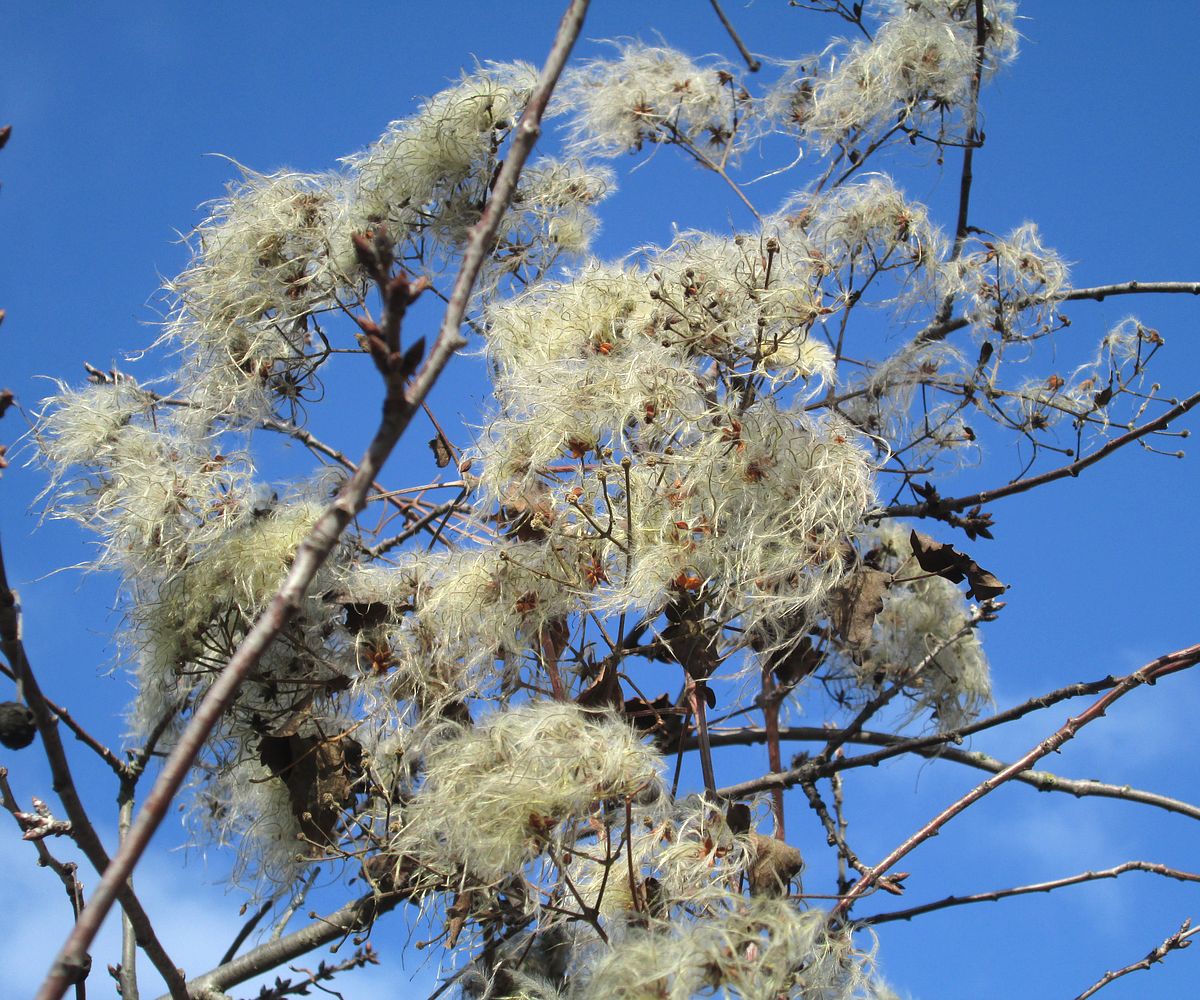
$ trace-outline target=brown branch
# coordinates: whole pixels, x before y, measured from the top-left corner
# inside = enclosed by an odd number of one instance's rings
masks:
[[[31,840],[38,855],[38,865],[50,869],[59,879],[65,890],[72,912],[73,919],[77,920],[84,906],[82,886],[76,877],[77,867],[73,862],[61,862],[46,846],[42,839]],[[13,816],[19,827],[23,827],[18,815],[21,811],[8,780],[8,769],[0,766],[0,805]],[[84,982],[76,983],[76,1000],[84,1000],[85,992]]]
[[[768,765],[772,772],[782,771],[782,761],[780,745],[780,704],[784,697],[769,665],[764,665],[762,671],[761,706],[764,717],[764,728],[768,753]],[[784,799],[784,789],[778,788],[771,791],[775,839],[786,841]]]
[[[118,778],[124,778],[128,766],[112,750],[90,735],[65,709],[49,699],[42,693],[42,698],[49,711],[69,728],[78,740],[94,751],[114,772]],[[17,672],[0,662],[0,673],[19,683]]]
[[[720,21],[746,63],[750,72],[757,72],[761,67],[760,61],[753,57],[720,6],[718,0],[709,0]]]
[[[1200,928],[1191,929],[1191,918],[1184,920],[1178,931],[1171,935],[1142,959],[1118,970],[1107,972],[1094,984],[1074,999],[1085,1000],[1115,980],[1135,971],[1149,970],[1152,965],[1161,962],[1171,951],[1184,949],[1192,944],[1190,938],[1200,931]]]
[[[444,516],[448,516],[461,507],[461,503],[467,493],[463,489],[454,500],[447,501],[431,509],[419,518],[406,526],[404,530],[383,540],[376,545],[364,548],[364,555],[373,560],[385,555],[430,526],[434,522]]]
[[[423,286],[416,282],[411,290],[396,277],[383,288],[385,305],[382,326],[390,354],[374,358],[385,378],[387,388],[381,423],[359,466],[298,548],[287,579],[205,695],[166,761],[127,837],[101,879],[92,900],[64,944],[38,994],[38,1000],[58,1000],[80,969],[87,968],[87,951],[118,892],[129,891],[126,882],[168,810],[218,720],[233,701],[243,681],[298,609],[311,583],[349,523],[361,511],[379,471],[453,355],[467,343],[460,329],[472,292],[516,188],[519,175],[541,131],[540,122],[555,85],[582,26],[589,0],[571,0],[535,89],[514,131],[510,148],[482,217],[470,232],[455,284],[433,349],[406,387],[408,353],[395,350],[400,320],[408,303]]]
[[[782,789],[826,776],[833,777],[855,766],[874,766],[883,760],[911,752],[931,761],[941,759],[997,774],[1010,766],[1005,762],[979,751],[965,751],[939,745],[937,741],[951,739],[948,735],[909,740],[896,734],[861,731],[846,738],[848,743],[883,746],[884,750],[822,764],[814,758],[788,771],[774,772],[755,779],[717,790],[717,796],[736,798],[767,790]],[[1147,805],[1200,820],[1200,806],[1130,786],[1105,783],[1090,779],[1071,779],[1050,772],[1029,770],[1015,775],[1013,779],[1045,792],[1062,792],[1078,797],[1106,797]],[[768,736],[763,728],[751,727],[730,732],[712,733],[711,746],[750,745],[765,742]],[[829,739],[831,731],[822,727],[790,727],[779,730],[782,740],[819,742]]]
[[[950,256],[951,264],[961,257],[969,229],[968,218],[971,191],[973,180],[973,154],[982,141],[977,128],[979,99],[986,43],[986,27],[982,0],[975,0],[975,32],[974,63],[965,120],[966,130],[960,179],[959,201],[954,241]],[[954,296],[951,292],[943,300],[939,307],[935,322],[943,323],[949,319],[954,305]]]
[[[121,962],[117,978],[119,984],[121,1000],[139,1000],[136,960],[136,936],[132,923],[123,911],[121,920],[122,940]],[[118,833],[119,841],[123,841],[127,835],[134,813],[134,799],[133,792],[136,779],[123,782],[119,799]]]
[[[1185,294],[1200,295],[1200,282],[1144,282],[1133,280],[1127,282],[1069,290],[1061,299],[1065,301],[1087,300],[1102,301],[1107,297],[1134,294]]]
[[[58,717],[44,697],[35,676],[21,637],[20,608],[7,580],[2,548],[0,548],[0,645],[17,678],[22,696],[32,713],[52,775],[54,788],[72,824],[72,838],[96,871],[102,874],[109,869],[110,859],[78,793],[58,728]],[[138,943],[149,957],[177,1000],[186,1000],[183,976],[171,960],[155,934],[149,917],[126,879],[122,878],[112,886],[108,906],[114,897],[119,899],[134,928]],[[85,952],[74,976],[64,979],[55,996],[57,1000],[69,984],[85,977],[88,966]],[[76,922],[72,935],[93,908],[88,905]]]
[[[827,845],[836,849],[838,857],[839,867],[848,866],[860,875],[867,873],[868,866],[862,863],[855,853],[849,846],[843,834],[826,806],[814,782],[805,780],[801,785],[809,804],[825,831]],[[839,884],[839,893],[844,893],[850,886]],[[843,877],[839,877],[839,883],[843,882]]]
[[[1130,871],[1142,871],[1186,882],[1200,883],[1200,874],[1170,868],[1162,864],[1143,861],[1129,861],[1108,869],[1084,872],[1074,875],[1044,882],[963,896],[952,895],[939,900],[904,909],[870,916],[856,921],[860,925],[874,925],[901,920],[908,920],[926,913],[955,906],[984,902],[990,902],[1025,894],[1048,892],[1061,888],[1102,879],[1111,879]]]
[[[293,933],[265,943],[218,967],[188,981],[187,988],[190,998],[218,995],[229,988],[275,968],[314,949],[369,927],[377,917],[395,907],[404,896],[401,892],[386,894],[367,894],[322,917],[316,917],[313,922]]]
[[[260,421],[260,425],[265,429],[291,437],[300,442],[311,451],[317,454],[323,454],[353,474],[357,471],[357,465],[344,453],[322,441],[305,428],[283,421],[267,418]],[[379,482],[372,482],[372,487],[384,500],[394,507],[407,519],[414,519],[420,516],[416,504],[389,491]]]
[[[866,732],[848,735],[844,742],[884,746],[883,750],[827,763],[811,760],[793,770],[770,775],[754,781],[784,781],[783,787],[804,779],[830,776],[843,770],[864,766],[874,766],[886,759],[906,753],[928,750],[950,743],[961,743],[965,737],[1006,723],[1065,700],[1099,693],[1112,688],[1119,682],[1119,678],[1109,675],[1094,681],[1072,684],[1035,697],[1004,711],[958,728],[925,736],[908,738],[894,734]],[[750,727],[730,732],[713,732],[712,746],[743,745],[763,741],[762,731]],[[786,739],[799,740],[827,741],[839,734],[824,727],[792,727],[782,731]],[[773,786],[765,784],[751,791],[760,791]],[[685,744],[683,749],[694,749],[694,740],[691,745]]]
[[[1186,398],[1156,418],[1108,442],[1088,455],[1064,466],[996,488],[961,497],[916,504],[888,506],[879,516],[894,517],[937,517],[941,514],[960,511],[978,505],[983,505],[1008,496],[1022,493],[1060,479],[1077,477],[1083,470],[1100,461],[1117,450],[1152,433],[1165,429],[1171,421],[1186,413],[1200,403],[1200,391]]]
[[[1072,301],[1091,300],[1099,302],[1110,296],[1137,294],[1185,294],[1200,295],[1200,282],[1145,281],[1131,280],[1127,282],[1072,289],[1052,299],[1033,298],[1017,303],[1016,308],[1020,309],[1052,301]],[[941,340],[950,334],[971,324],[971,317],[960,316],[935,321],[924,328],[913,338],[913,345]]]
[[[872,888],[896,863],[925,841],[938,834],[947,823],[977,801],[1020,773],[1029,770],[1036,761],[1057,750],[1085,726],[1103,716],[1109,707],[1130,691],[1144,684],[1151,684],[1168,675],[1191,667],[1200,661],[1200,645],[1194,645],[1162,656],[1123,678],[1119,684],[1102,696],[1077,716],[1071,717],[1057,730],[1008,767],[979,785],[947,807],[899,845],[857,882],[831,912],[830,921],[841,921],[857,899]]]

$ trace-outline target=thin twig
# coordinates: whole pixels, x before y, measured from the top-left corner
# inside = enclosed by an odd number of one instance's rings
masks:
[[[976,787],[943,810],[898,846],[861,878],[832,910],[830,916],[832,922],[841,921],[858,898],[868,891],[901,859],[925,841],[938,834],[947,823],[977,801],[1020,773],[1028,770],[1036,761],[1053,752],[1075,736],[1080,729],[1104,715],[1108,708],[1127,693],[1144,684],[1151,684],[1168,675],[1191,667],[1200,661],[1200,645],[1194,645],[1162,656],[1123,678],[1121,682],[1077,716],[1071,717],[1051,735],[1037,744],[1018,760]]]
[[[393,908],[404,898],[401,892],[379,894],[370,893],[351,901],[332,913],[313,919],[311,923],[293,933],[257,946],[238,957],[188,981],[189,996],[196,997],[215,995],[279,966],[312,950],[369,927],[377,917]]]
[[[1060,479],[1077,477],[1082,471],[1124,446],[1165,428],[1174,420],[1200,404],[1200,391],[1172,407],[1158,417],[1106,443],[1089,454],[1069,464],[992,489],[956,498],[940,499],[935,502],[903,505],[891,505],[882,512],[883,517],[937,517],[940,513],[956,512],[978,505],[983,505],[1005,497],[1021,493]]]
[[[746,64],[749,72],[757,72],[761,67],[760,61],[753,57],[720,6],[717,0],[709,0],[720,21],[734,43]]]
[[[883,760],[911,753],[929,760],[944,760],[997,774],[1008,768],[1010,764],[978,751],[966,751],[940,745],[937,740],[949,740],[949,734],[912,740],[896,734],[862,731],[846,738],[848,743],[882,746],[882,751],[838,759],[822,765],[811,760],[787,771],[775,772],[735,785],[717,789],[717,797],[739,798],[767,790],[782,789],[823,777],[835,778],[843,771],[856,766],[875,766]],[[1105,797],[1146,805],[1200,820],[1200,806],[1127,785],[1117,785],[1089,779],[1071,779],[1050,772],[1029,770],[1015,775],[1013,779],[1045,792],[1060,792],[1079,797]],[[749,745],[765,742],[768,737],[764,728],[750,727],[744,729],[712,733],[711,746]],[[822,727],[789,727],[780,729],[780,740],[820,742],[829,739],[831,731]]]
[[[120,968],[118,978],[121,1000],[139,1000],[137,972],[137,952],[135,931],[127,913],[122,912],[121,917],[122,943]],[[137,779],[123,782],[119,798],[118,831],[119,841],[124,841],[132,822],[134,807],[133,787]]]
[[[825,804],[814,782],[805,781],[801,783],[801,787],[812,809],[826,833],[826,843],[836,849],[839,865],[847,865],[859,875],[867,873],[868,867],[860,861],[856,854],[849,846]],[[849,886],[839,885],[839,893],[844,893]]]
[[[70,729],[77,739],[96,753],[114,772],[118,778],[124,778],[128,766],[113,751],[91,735],[70,715],[66,709],[47,698],[43,693],[42,698],[46,706],[55,717]],[[17,672],[0,662],[0,672],[14,681],[18,681]]]
[[[236,955],[241,946],[259,924],[264,916],[269,912],[274,904],[275,900],[271,899],[262,904],[243,924],[219,961],[220,966],[230,962]]]
[[[1200,931],[1200,928],[1191,929],[1191,918],[1186,918],[1177,932],[1170,936],[1138,962],[1133,963],[1118,970],[1107,972],[1094,984],[1074,999],[1085,1000],[1117,979],[1134,971],[1149,970],[1153,964],[1161,962],[1171,951],[1183,949],[1191,945],[1191,937]]]
[[[1061,298],[1065,301],[1084,300],[1103,301],[1106,297],[1133,294],[1185,294],[1200,295],[1200,282],[1181,282],[1177,281],[1147,282],[1133,280],[1126,282],[1070,290]]]
[[[18,679],[25,702],[34,715],[34,719],[53,778],[53,785],[72,825],[72,838],[96,871],[102,874],[110,870],[110,859],[79,795],[57,725],[58,718],[43,696],[21,637],[20,608],[7,580],[2,548],[0,548],[0,645]],[[116,896],[133,925],[138,942],[167,984],[172,996],[178,1000],[187,1000],[183,977],[159,941],[148,916],[127,880],[123,877],[111,886],[107,910]],[[54,994],[55,1000],[62,995],[68,985],[86,974],[88,959],[84,948],[75,975],[62,977],[61,985]],[[80,915],[73,929],[74,934],[93,908],[90,904]]]
[[[464,489],[455,499],[443,503],[431,509],[418,519],[407,525],[404,530],[383,540],[377,544],[366,548],[363,555],[373,560],[385,555],[422,531],[439,518],[452,513],[461,506],[461,502],[466,494]]]
[[[64,888],[72,911],[72,919],[77,919],[84,905],[83,888],[77,878],[77,865],[72,862],[61,862],[49,849],[42,838],[31,840],[37,853],[39,866],[48,868],[58,877]],[[19,827],[23,827],[18,815],[21,811],[8,780],[8,769],[0,766],[0,805],[13,816]],[[76,984],[75,992],[76,1000],[86,1000],[86,984],[81,981]]]
[[[1161,864],[1142,861],[1129,861],[1107,869],[1090,871],[1049,881],[962,896],[952,895],[939,900],[900,910],[878,914],[856,920],[858,924],[871,926],[901,920],[908,920],[926,913],[951,907],[982,902],[990,902],[1025,894],[1049,892],[1061,888],[1103,879],[1115,878],[1128,871],[1141,871],[1186,882],[1200,883],[1200,874],[1174,869]]]
[[[1072,289],[1051,299],[1036,297],[1018,302],[1014,308],[1020,309],[1053,301],[1077,301],[1086,300],[1101,301],[1110,296],[1141,294],[1183,294],[1200,295],[1200,282],[1158,281],[1147,281],[1131,280],[1126,282]],[[941,340],[950,334],[971,324],[972,318],[967,315],[935,321],[924,328],[913,338],[913,345]]]
[[[960,191],[954,243],[950,255],[950,263],[956,262],[962,254],[969,229],[968,218],[973,175],[973,155],[980,142],[977,126],[979,101],[986,42],[986,28],[982,0],[975,0],[975,41],[974,62],[968,103],[965,118],[966,131],[960,180]],[[950,293],[945,296],[938,310],[935,322],[944,322],[949,319],[954,305],[954,294]]]

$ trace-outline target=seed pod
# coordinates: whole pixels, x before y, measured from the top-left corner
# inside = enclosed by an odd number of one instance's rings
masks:
[[[33,741],[36,731],[33,713],[27,706],[18,702],[2,702],[0,706],[0,744],[10,749],[21,749],[30,745]]]

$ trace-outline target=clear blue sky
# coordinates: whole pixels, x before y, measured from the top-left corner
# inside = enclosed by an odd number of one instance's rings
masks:
[[[77,381],[83,360],[104,367],[154,340],[158,277],[178,272],[186,257],[175,236],[198,221],[197,204],[218,195],[235,170],[218,152],[254,168],[322,169],[363,145],[475,58],[542,60],[560,3],[296,3],[14,5],[4,14],[0,50],[0,121],[14,124],[13,139],[0,157],[0,303],[9,313],[0,333],[0,380],[28,407],[51,389],[43,375]],[[1030,0],[1022,6],[1023,55],[984,95],[986,147],[977,157],[973,223],[1000,232],[1031,218],[1074,267],[1074,283],[1200,279],[1200,200],[1194,178],[1200,133],[1195,45],[1200,19],[1192,3]],[[985,636],[1000,706],[1075,680],[1122,672],[1197,639],[1194,515],[1200,455],[1181,462],[1131,449],[1080,478],[998,504],[996,541],[976,545],[972,554],[1012,586],[1008,610]],[[913,997],[1008,998],[1015,983],[1027,997],[1073,996],[1108,968],[1138,959],[1189,916],[1200,918],[1200,889],[1134,875],[1057,894],[954,910],[880,931],[882,970]],[[999,792],[906,861],[910,902],[1049,878],[1136,858],[1199,869],[1194,822],[1121,803],[1054,798],[1012,786]],[[0,524],[10,576],[22,589],[27,643],[48,694],[67,703],[99,733],[115,741],[128,684],[114,667],[112,581],[74,571],[46,574],[87,559],[86,538],[58,525],[34,530],[38,471],[12,466],[0,483]],[[1195,720],[1200,717],[1200,676],[1183,675],[1131,696],[1046,767],[1072,776],[1105,778],[1200,802]],[[635,160],[619,160],[620,192],[607,204],[600,253],[615,256],[641,242],[669,240],[672,224],[723,229],[747,219],[719,183],[662,153],[643,170],[627,175]],[[192,891],[205,873],[202,856],[166,853],[181,838],[178,826],[164,830],[141,885],[169,949],[195,973],[223,951],[237,921],[238,895]],[[27,911],[0,940],[5,995],[23,995],[39,979],[67,928],[60,888],[0,816],[0,911]],[[947,764],[889,767],[847,780],[853,846],[871,861],[977,780]],[[1111,323],[1133,311],[1168,340],[1159,377],[1179,396],[1200,383],[1200,299],[1161,298],[1075,305],[1062,350],[1064,368]],[[654,33],[694,55],[715,51],[737,59],[706,1],[598,2],[584,32],[590,39]],[[820,46],[835,23],[770,0],[725,4],[752,50],[794,57]],[[1193,950],[1108,988],[1105,997],[1181,997],[1194,991],[1200,953]],[[944,169],[904,174],[909,193],[934,205],[951,225],[958,159],[952,152]],[[1065,712],[1053,709],[1014,732],[980,741],[977,748],[1011,758],[1061,723]],[[476,413],[483,389],[469,363],[438,392],[443,415]],[[53,795],[33,751],[0,754],[22,798]],[[996,486],[1019,471],[1018,456],[1000,449],[962,484]],[[332,401],[333,429],[350,454],[364,442],[349,398]],[[389,962],[400,958],[407,935],[402,919],[378,927],[373,942]],[[373,972],[341,982],[347,999],[380,995],[385,977]],[[821,850],[816,825],[799,812],[790,823],[802,845]],[[79,753],[80,773],[99,790],[107,778]],[[12,412],[0,425],[0,439],[13,440],[23,425]],[[112,798],[105,789],[91,796],[101,817]],[[150,360],[129,369],[143,378],[157,371]],[[93,995],[107,988],[100,968]]]

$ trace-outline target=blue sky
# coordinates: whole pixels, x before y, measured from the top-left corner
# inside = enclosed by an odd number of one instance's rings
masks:
[[[152,376],[159,362],[122,360],[156,338],[157,285],[186,262],[177,236],[236,173],[228,158],[258,169],[323,169],[360,147],[475,58],[541,62],[560,4],[268,3],[33,5],[6,11],[0,43],[0,118],[15,130],[0,159],[1,380],[27,408],[52,389],[45,376],[77,381],[84,361]],[[1193,160],[1200,146],[1194,42],[1200,19],[1191,4],[1032,0],[1022,5],[1023,55],[984,94],[985,149],[977,156],[972,222],[1001,233],[1030,218],[1073,266],[1073,283],[1200,279],[1194,240],[1200,215]],[[1196,641],[1194,502],[1200,483],[1196,462],[1151,455],[1133,447],[1081,477],[996,504],[996,541],[977,543],[971,553],[1012,587],[1007,611],[985,634],[999,706],[1075,680],[1128,671],[1155,655]],[[1189,916],[1200,917],[1200,889],[1135,875],[1058,894],[955,910],[880,930],[880,966],[897,987],[915,997],[1008,997],[1016,982],[1028,997],[1074,995],[1107,969],[1138,959]],[[1136,858],[1197,870],[1194,822],[1116,802],[1076,800],[1006,787],[910,857],[909,902],[1039,880]],[[36,525],[38,470],[13,465],[0,482],[0,523],[10,575],[22,591],[27,643],[48,694],[71,705],[99,733],[116,741],[128,682],[114,667],[112,580],[75,571],[50,573],[88,559],[87,538],[63,525]],[[1200,801],[1194,720],[1200,716],[1200,676],[1181,675],[1132,695],[1045,766],[1075,777],[1097,777]],[[640,243],[669,241],[674,224],[725,230],[748,220],[719,181],[662,152],[642,170],[621,159],[619,190],[606,206],[599,254],[615,257]],[[169,823],[141,880],[167,946],[193,973],[225,949],[241,898],[222,889],[194,890],[206,871],[199,853],[169,853],[181,830]],[[900,763],[846,779],[855,850],[871,861],[978,779],[944,763],[920,767]],[[4,820],[0,825],[0,908],[30,912],[20,932],[0,941],[0,968],[21,995],[39,979],[67,927],[58,885]],[[1184,396],[1200,381],[1200,301],[1189,296],[1076,304],[1056,363],[1069,368],[1117,319],[1134,312],[1168,340],[1158,373],[1168,392]],[[737,59],[707,2],[633,2],[598,3],[585,28],[587,38],[661,35],[693,56],[713,51]],[[819,48],[837,23],[767,0],[744,5],[725,5],[751,49],[788,58]],[[1106,997],[1181,996],[1196,979],[1194,952],[1108,987]],[[924,159],[902,170],[903,185],[951,224],[959,160],[950,152],[943,171]],[[477,365],[465,361],[437,392],[436,409],[448,420],[478,412],[484,393]],[[1002,758],[1019,754],[1063,721],[1065,711],[1053,709],[976,745]],[[20,796],[52,797],[48,779],[31,751],[0,754]],[[360,450],[364,431],[349,393],[326,406],[325,426],[350,454]],[[1018,472],[1020,458],[1002,445],[960,478],[963,487],[997,486]],[[110,815],[106,775],[76,756],[98,817]],[[373,938],[386,959],[399,959],[408,933],[402,920],[391,920]],[[341,984],[346,997],[375,996],[387,978],[374,970]],[[816,825],[798,811],[790,821],[800,846],[821,850]],[[809,175],[756,188],[766,206]],[[19,434],[22,417],[12,412],[0,425],[3,441]]]

